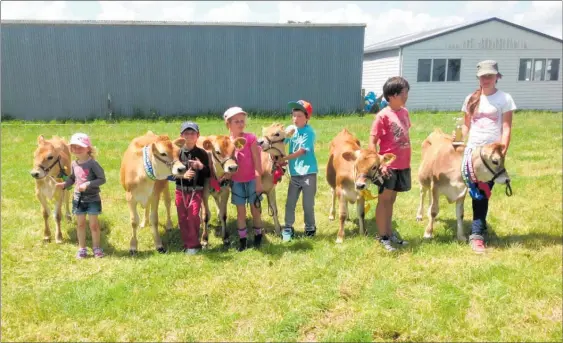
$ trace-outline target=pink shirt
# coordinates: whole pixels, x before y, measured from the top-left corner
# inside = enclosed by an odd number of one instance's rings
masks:
[[[379,137],[379,154],[391,153],[396,155],[396,159],[389,164],[389,168],[396,169],[405,169],[410,168],[411,156],[411,147],[409,135],[409,130],[411,123],[407,109],[403,108],[397,111],[390,110],[390,107],[386,107],[377,114],[376,118],[373,122],[371,131],[371,135]]]
[[[232,176],[232,180],[238,182],[248,182],[256,178],[254,160],[252,156],[251,145],[257,141],[257,139],[255,135],[251,133],[243,133],[242,137],[246,139],[246,143],[243,148],[239,150],[235,148],[235,158],[237,162],[238,166],[238,171]],[[261,148],[258,145],[258,151],[260,152]]]

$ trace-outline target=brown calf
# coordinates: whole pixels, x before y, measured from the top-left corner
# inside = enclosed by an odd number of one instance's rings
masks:
[[[44,221],[44,241],[50,241],[51,235],[49,224],[49,218],[50,214],[49,201],[54,200],[55,208],[56,233],[55,238],[57,243],[63,243],[61,227],[62,209],[62,204],[65,204],[67,221],[71,221],[71,215],[69,209],[70,191],[55,187],[55,182],[62,182],[62,177],[70,175],[71,169],[71,159],[69,145],[61,138],[57,136],[53,136],[50,140],[46,140],[43,135],[39,135],[37,141],[38,145],[34,153],[34,157],[33,168],[30,173],[35,180],[35,195],[41,204]]]
[[[230,180],[225,177],[225,173],[234,173],[239,169],[234,157],[235,146],[243,146],[247,141],[243,138],[238,138],[233,142],[228,136],[218,135],[212,136],[200,136],[197,142],[197,146],[207,151],[211,168],[211,177],[205,180],[203,194],[203,204],[201,214],[202,220],[204,224],[202,235],[202,246],[207,248],[208,242],[208,229],[210,217],[209,200],[210,195],[214,198],[217,206],[217,210],[221,225],[222,232],[221,236],[225,245],[229,245],[228,234],[226,228],[227,209],[228,201],[230,194]]]
[[[365,215],[364,208],[365,200],[361,192],[365,189],[375,180],[382,181],[380,168],[396,159],[394,154],[385,154],[381,156],[374,151],[366,149],[361,149],[360,142],[355,136],[346,129],[343,129],[332,141],[330,145],[330,153],[326,173],[327,181],[331,187],[332,199],[329,215],[329,220],[334,220],[336,198],[339,199],[340,226],[338,231],[336,243],[342,243],[344,238],[344,223],[348,215],[348,203],[357,203],[357,212],[359,219],[359,228],[361,236],[365,234]]]
[[[422,142],[422,158],[418,173],[418,177],[420,184],[420,201],[416,218],[418,222],[422,220],[424,208],[424,198],[429,190],[431,194],[428,215],[429,222],[425,230],[424,238],[432,238],[434,221],[439,212],[439,194],[445,195],[449,203],[456,202],[457,230],[457,239],[462,241],[466,240],[463,230],[464,200],[467,192],[467,188],[462,177],[461,167],[466,145],[454,146],[452,136],[445,134],[437,128]],[[483,146],[472,151],[472,161],[477,179],[483,182],[487,182],[493,179],[496,183],[509,184],[510,180],[504,168],[504,158],[502,154],[503,144],[496,143]],[[488,169],[487,165],[493,170],[494,174]]]
[[[184,144],[185,140],[181,138],[171,141],[167,135],[158,136],[149,130],[145,135],[133,139],[125,152],[121,163],[120,176],[120,181],[125,191],[130,213],[130,220],[132,228],[132,236],[130,242],[130,254],[137,253],[137,229],[139,225],[139,217],[137,211],[137,202],[146,209],[150,206],[150,220],[152,228],[155,247],[161,254],[165,252],[158,230],[158,205],[162,191],[169,192],[167,179],[170,175],[181,176],[185,173],[186,168],[179,160],[180,149]],[[169,212],[169,201],[166,208]]]

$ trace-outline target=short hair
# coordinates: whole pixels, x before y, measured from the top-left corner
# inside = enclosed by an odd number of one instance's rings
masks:
[[[407,80],[402,77],[396,76],[397,77],[392,77],[388,79],[385,83],[383,87],[383,94],[384,98],[388,101],[390,96],[395,96],[401,93],[405,87],[409,92],[410,86]]]

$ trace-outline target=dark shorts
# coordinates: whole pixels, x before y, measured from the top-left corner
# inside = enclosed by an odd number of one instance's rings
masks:
[[[383,185],[379,186],[379,194],[383,193],[384,189],[387,189],[399,192],[405,192],[411,190],[411,168],[402,169],[401,170],[395,169],[389,169],[391,174],[389,178],[384,178]]]
[[[102,206],[101,201],[85,202],[81,201],[79,206],[78,207],[78,202],[77,200],[73,200],[72,205],[73,205],[72,209],[72,213],[76,215],[86,215],[84,214],[93,215],[97,215],[101,214],[102,210]]]

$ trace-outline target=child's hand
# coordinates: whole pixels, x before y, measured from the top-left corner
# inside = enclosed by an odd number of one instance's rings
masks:
[[[261,181],[257,182],[256,183],[256,194],[258,195],[262,193],[263,191],[263,187]]]
[[[200,170],[203,169],[204,166],[202,162],[197,158],[195,159],[197,160],[190,160],[188,161],[188,165],[192,168],[196,170]]]
[[[384,177],[387,178],[391,176],[391,172],[390,172],[388,167],[386,166],[382,166],[381,168],[381,172]]]
[[[79,192],[83,192],[87,189],[88,185],[87,181],[86,183],[84,183],[79,186],[78,187]]]
[[[226,172],[228,173],[224,173],[223,178],[224,179],[231,179],[233,173]]]
[[[58,189],[59,188],[63,189],[65,184],[65,182],[58,182],[60,183],[55,183],[55,185]]]
[[[195,175],[195,171],[194,170],[190,168],[184,175],[184,178],[189,179],[187,180],[191,180]]]

